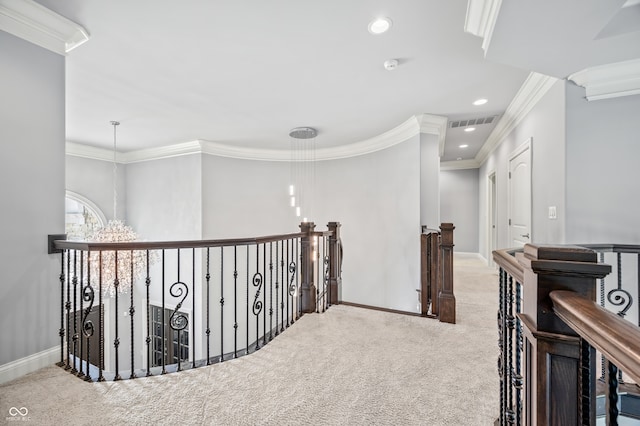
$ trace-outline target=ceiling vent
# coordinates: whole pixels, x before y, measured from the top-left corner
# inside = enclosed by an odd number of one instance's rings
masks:
[[[471,126],[475,126],[483,124],[489,124],[493,123],[497,116],[495,115],[493,116],[463,120],[449,121],[449,128],[457,128]]]

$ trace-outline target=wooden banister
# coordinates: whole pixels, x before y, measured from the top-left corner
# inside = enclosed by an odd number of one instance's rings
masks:
[[[574,292],[566,291],[552,291],[550,295],[555,313],[581,337],[594,347],[603,353],[607,359],[611,361],[631,377],[636,383],[640,383],[640,329],[629,322],[597,305],[592,301]]]
[[[503,269],[510,275],[518,282],[523,283],[524,281],[524,270],[514,255],[514,250],[497,250],[493,252],[493,259],[496,264]]]

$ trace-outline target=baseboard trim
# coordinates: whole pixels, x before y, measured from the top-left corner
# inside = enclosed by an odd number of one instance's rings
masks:
[[[339,304],[365,309],[367,309],[385,312],[404,315],[413,316],[419,316],[417,317],[423,316],[419,313],[406,311],[392,309],[362,304],[344,301],[340,301]]]
[[[16,360],[0,366],[0,384],[6,383],[41,368],[55,364],[58,359],[59,361],[60,350],[60,346],[54,347],[20,359]]]

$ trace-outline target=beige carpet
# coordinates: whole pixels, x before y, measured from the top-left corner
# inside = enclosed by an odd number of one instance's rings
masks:
[[[57,367],[48,367],[0,387],[0,423],[17,424],[9,413],[11,407],[27,407],[29,425],[119,425],[123,424],[226,425],[492,425],[498,414],[497,335],[495,316],[497,301],[497,275],[474,257],[456,256],[455,279],[458,321],[456,325],[443,324],[434,320],[342,306],[333,306],[324,314],[309,314],[257,353],[221,364],[168,375],[106,383],[85,383]]]

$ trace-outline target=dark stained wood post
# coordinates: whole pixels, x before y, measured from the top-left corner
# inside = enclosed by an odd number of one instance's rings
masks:
[[[429,255],[430,253],[429,262],[429,283],[431,306],[431,314],[437,316],[439,312],[439,294],[441,287],[442,276],[441,271],[441,267],[440,238],[440,232],[433,232],[429,234]]]
[[[610,273],[610,265],[597,264],[597,254],[591,250],[579,247],[552,247],[527,244],[517,258],[524,270],[523,297],[522,313],[518,315],[524,326],[524,339],[523,343],[525,364],[524,373],[524,425],[556,425],[595,424],[595,403],[587,404],[582,396],[591,396],[595,402],[595,382],[582,377],[580,373],[594,367],[595,358],[593,350],[581,355],[581,339],[553,311],[549,293],[556,290],[566,290],[575,292],[595,301],[596,295],[596,280]]]
[[[340,300],[341,281],[342,251],[340,235],[340,230],[341,224],[338,222],[330,222],[327,224],[328,230],[332,232],[332,234],[329,238],[329,304],[338,304]]]
[[[440,227],[441,231],[441,253],[442,277],[441,288],[438,295],[439,305],[439,321],[443,322],[455,324],[456,312],[456,303],[453,288],[453,231],[455,228],[452,223],[442,223]]]
[[[421,315],[423,316],[427,316],[429,307],[430,290],[429,269],[429,234],[421,233],[420,237],[421,249],[420,255],[421,277],[420,293]]]
[[[313,233],[315,229],[315,223],[311,222],[303,222],[300,224],[301,232],[305,234],[301,239],[301,256],[300,262],[301,272],[301,309],[302,313],[311,313],[316,311],[316,287],[314,283],[315,260],[313,254]]]

